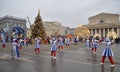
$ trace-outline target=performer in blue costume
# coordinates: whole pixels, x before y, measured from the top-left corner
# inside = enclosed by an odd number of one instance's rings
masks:
[[[12,47],[11,54],[13,59],[15,55],[16,56],[17,56],[18,59],[20,59],[20,56],[18,48],[18,41],[15,39],[13,39],[12,43]]]
[[[92,41],[92,52],[95,53],[96,53],[98,46],[98,41],[95,37]]]
[[[39,55],[40,53],[40,49],[41,45],[39,44],[41,44],[41,40],[40,39],[42,38],[35,38],[35,45],[34,54],[35,52],[35,55],[37,50]]]
[[[64,38],[60,37],[58,39],[58,47],[59,51],[61,49],[62,52],[64,48],[63,45],[64,47],[63,39]]]
[[[56,59],[56,53],[57,49],[56,42],[58,41],[53,38],[51,44],[51,57],[55,59]]]
[[[110,39],[108,38],[106,38],[106,41],[105,46],[106,46],[104,50],[103,51],[102,56],[102,60],[100,61],[102,61],[100,65],[103,65],[106,57],[108,57],[110,61],[111,65],[111,67],[112,67],[116,66],[114,64],[113,58],[112,60],[113,52],[110,46],[114,43],[110,42]]]
[[[19,40],[20,40],[19,36],[22,34],[24,34],[24,32],[22,28],[20,27],[15,27],[14,26],[13,31],[12,38],[13,36],[12,41],[12,45],[11,54],[13,59],[15,55],[16,55],[19,60],[20,58],[20,56],[18,48],[20,45],[19,46],[20,42]],[[19,43],[18,44],[18,42],[19,42]]]

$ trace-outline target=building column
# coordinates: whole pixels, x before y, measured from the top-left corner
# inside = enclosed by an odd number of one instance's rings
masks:
[[[95,35],[97,33],[97,29],[95,29]]]
[[[101,29],[99,29],[99,34],[101,37]]]
[[[107,29],[108,31],[109,33],[109,28]]]
[[[91,29],[91,36],[93,36],[93,29]]]
[[[105,28],[103,28],[103,35],[105,38]]]
[[[117,36],[120,37],[120,30],[118,26],[117,31]]]
[[[115,33],[114,29],[115,28],[110,29],[113,30]]]
[[[109,29],[108,27],[106,35],[107,36],[110,30]]]

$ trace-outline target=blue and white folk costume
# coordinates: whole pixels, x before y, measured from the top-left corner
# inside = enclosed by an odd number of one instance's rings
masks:
[[[35,42],[35,47],[34,52],[35,54],[37,50],[39,55],[40,53],[40,39],[36,39]]]
[[[114,56],[113,52],[110,46],[112,45],[112,42],[110,42],[110,39],[107,39],[105,45],[106,46],[102,53],[102,57],[101,64],[99,65],[103,65],[106,57],[108,57],[111,64],[111,68],[112,67],[116,66],[114,64],[114,60],[113,62],[112,56]]]
[[[69,47],[70,43],[70,39],[69,38],[65,38],[65,41],[66,47]]]
[[[95,52],[95,54],[98,47],[98,40],[94,39],[93,38],[92,45],[92,52]]]
[[[18,44],[19,51],[20,49],[22,52],[22,45],[23,47],[22,39],[19,39]]]
[[[88,39],[86,39],[86,48],[90,48],[90,40]]]
[[[12,45],[12,49],[11,54],[13,57],[14,59],[14,56],[17,56],[18,59],[20,59],[20,53],[19,55],[18,45],[17,41],[13,39]]]
[[[50,48],[51,53],[51,57],[56,58],[56,54],[57,48],[56,44],[57,40],[53,40],[51,44],[51,50]]]
[[[102,55],[105,56],[113,56],[114,55],[112,50],[110,46],[111,46],[112,43],[110,42],[106,42],[105,46],[107,47],[103,50],[103,51]]]
[[[58,49],[62,49],[63,51],[63,44],[64,46],[63,40],[64,39],[60,37],[58,40]]]

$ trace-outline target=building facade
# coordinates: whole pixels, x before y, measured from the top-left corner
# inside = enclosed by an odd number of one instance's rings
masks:
[[[27,26],[26,28],[26,20],[23,18],[15,17],[7,15],[3,17],[0,17],[0,29],[2,29],[6,32],[7,32],[8,35],[11,36],[13,30],[12,29],[17,26],[18,26],[24,29],[26,35]]]
[[[61,25],[62,24],[56,21],[54,21],[50,22],[46,21],[42,23],[44,24],[43,25],[45,29],[47,36],[52,37],[50,36],[59,35],[64,36],[65,35],[69,33],[70,33],[70,28],[69,27],[65,27]]]
[[[120,27],[119,14],[115,14],[105,13],[101,13],[99,14],[89,18],[89,24],[87,26],[90,32],[91,36],[93,36],[97,34],[102,37],[103,37],[107,36],[110,31],[112,30],[116,33],[117,37],[120,37]]]

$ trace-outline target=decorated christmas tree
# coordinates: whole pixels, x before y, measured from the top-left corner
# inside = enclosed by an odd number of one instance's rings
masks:
[[[43,23],[40,15],[40,11],[38,11],[38,14],[36,18],[35,19],[34,23],[31,28],[31,34],[33,38],[38,37],[42,38],[42,40],[45,40],[46,36],[45,29],[43,26]]]

